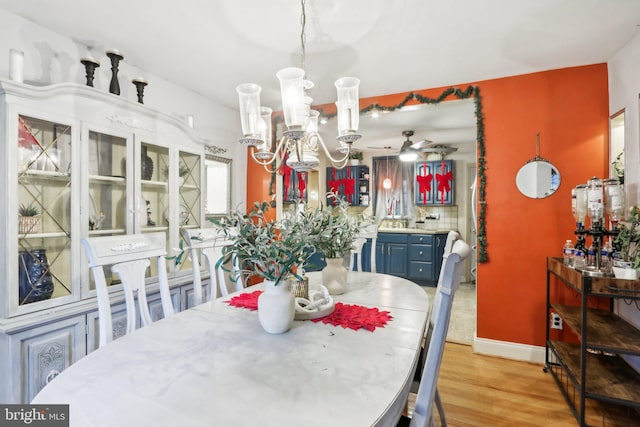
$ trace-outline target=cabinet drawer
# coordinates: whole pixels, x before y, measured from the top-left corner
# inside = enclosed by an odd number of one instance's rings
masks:
[[[407,234],[401,233],[379,233],[377,239],[378,243],[407,243]]]
[[[411,279],[422,280],[432,280],[433,276],[433,262],[411,261],[409,264],[409,276]]]
[[[409,245],[409,261],[424,261],[433,262],[433,246],[429,245],[418,244]]]
[[[430,234],[411,234],[408,238],[408,243],[411,244],[422,244],[433,245],[434,239],[434,235]]]

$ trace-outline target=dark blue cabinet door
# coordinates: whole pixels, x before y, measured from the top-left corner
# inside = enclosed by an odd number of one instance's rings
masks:
[[[367,238],[367,242],[363,245],[362,254],[362,269],[367,272],[371,271],[371,250],[372,240]]]
[[[454,175],[454,165],[453,160],[445,160],[441,161],[435,161],[433,166],[434,172],[434,205],[454,205],[454,190],[455,186]]]
[[[387,273],[397,276],[403,277],[407,277],[407,267],[408,251],[407,244],[389,243],[387,253],[388,251],[388,256],[386,260]]]
[[[386,260],[385,254],[386,244],[378,241],[376,245],[376,269],[378,273],[387,273],[386,264],[385,260]]]
[[[435,173],[433,167],[433,161],[416,163],[416,178],[415,189],[416,205],[430,205],[434,203]]]

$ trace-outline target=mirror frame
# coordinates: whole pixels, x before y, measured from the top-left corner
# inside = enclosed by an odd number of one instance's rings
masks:
[[[475,108],[477,139],[476,143],[477,153],[477,197],[478,211],[476,237],[477,241],[477,263],[483,263],[489,260],[487,249],[488,243],[486,231],[486,212],[487,208],[486,195],[486,187],[487,183],[486,172],[487,168],[486,159],[484,127],[484,120],[482,110],[482,102],[479,86],[469,86],[464,90],[453,87],[446,88],[440,95],[435,98],[426,97],[412,91],[401,101],[395,105],[382,105],[375,103],[370,104],[360,109],[360,114],[366,114],[373,110],[388,112],[403,108],[408,104],[438,104],[452,97],[459,99],[467,99],[473,97]],[[276,134],[277,124],[284,121],[282,114],[275,114],[272,118],[273,140],[277,141]],[[277,172],[273,167],[269,195],[275,194],[275,176]],[[336,116],[337,112],[327,113],[321,108],[314,108],[320,111],[320,116],[328,119]]]
[[[208,191],[209,185],[206,162],[208,160],[219,162],[227,165],[227,190],[226,211],[221,213],[210,214],[206,213],[206,202],[204,206],[205,214],[205,219],[208,220],[212,218],[216,218],[227,214],[231,212],[231,205],[232,183],[232,159],[209,154],[205,154],[204,170],[205,182],[206,184],[205,191]]]

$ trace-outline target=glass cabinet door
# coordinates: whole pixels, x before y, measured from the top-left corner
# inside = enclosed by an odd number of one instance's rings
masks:
[[[140,229],[142,233],[164,231],[166,235],[166,247],[169,248],[169,185],[169,148],[148,143],[143,140],[140,145],[141,159],[139,175],[140,179]],[[158,275],[156,263],[152,263],[146,272],[146,277],[154,277]]]
[[[89,236],[127,234],[128,217],[127,200],[127,181],[126,177],[127,171],[126,157],[127,149],[127,139],[89,130],[89,156],[87,165],[89,178],[88,211],[88,218]]]
[[[147,232],[168,231],[169,201],[168,187],[169,171],[169,150],[168,148],[142,142],[141,147],[141,166],[140,170],[141,182],[141,198],[140,202],[142,214],[140,219],[142,232]]]
[[[127,165],[127,156],[131,139],[123,136],[117,136],[104,132],[93,130],[88,130],[88,158],[86,164],[88,176],[88,194],[82,200],[87,202],[85,210],[88,223],[82,227],[88,227],[88,237],[122,235],[124,244],[125,235],[133,231],[133,217],[129,194],[132,188],[132,179],[128,179],[127,175],[132,173],[134,165]],[[105,267],[106,285],[116,285],[121,283],[117,275],[111,273],[110,267]],[[86,270],[88,276],[90,290],[95,292],[95,282],[92,274]],[[86,260],[86,254],[83,247],[83,259]]]
[[[201,219],[203,215],[202,209],[201,189],[202,155],[181,151],[180,150],[178,158],[178,194],[179,204],[178,208],[179,236],[182,236],[182,228],[197,228],[202,227],[201,223]],[[191,271],[191,264],[188,256],[184,256],[182,262],[178,265],[181,271]]]
[[[71,193],[71,126],[26,116],[18,115],[18,169],[17,191],[18,247],[18,306],[72,295],[71,252],[72,226]]]

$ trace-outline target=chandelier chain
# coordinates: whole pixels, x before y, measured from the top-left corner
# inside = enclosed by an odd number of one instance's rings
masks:
[[[301,44],[301,68],[305,71],[305,61],[306,53],[305,49],[306,39],[305,29],[306,25],[306,15],[305,6],[306,0],[301,0],[301,34],[300,38]]]

